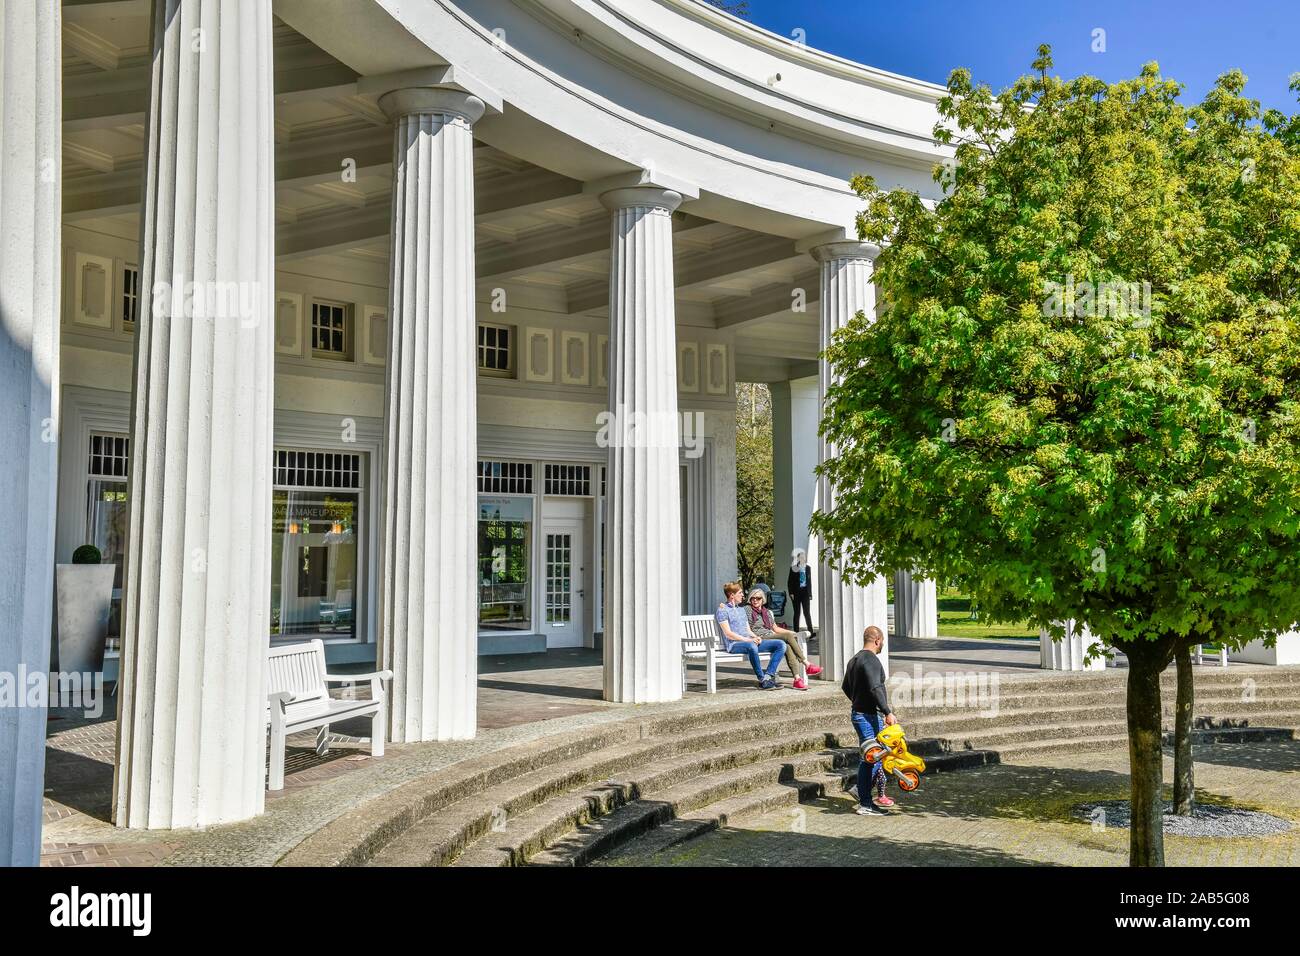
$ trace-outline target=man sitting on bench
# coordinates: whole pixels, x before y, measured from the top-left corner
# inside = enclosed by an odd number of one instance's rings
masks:
[[[736,582],[729,582],[724,585],[725,602],[718,607],[715,618],[721,630],[726,652],[746,654],[762,689],[775,689],[783,686],[775,676],[787,646],[782,640],[761,640],[753,635],[748,623],[746,610],[742,606],[743,586]],[[760,653],[771,653],[771,658],[766,672],[761,668]]]

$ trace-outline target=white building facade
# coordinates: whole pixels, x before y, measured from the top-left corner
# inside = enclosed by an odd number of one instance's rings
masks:
[[[722,581],[735,578],[735,383],[767,382],[774,393],[777,569],[797,546],[817,554],[806,525],[818,498],[820,396],[834,373],[817,359],[830,333],[876,302],[871,277],[876,248],[855,240],[852,174],[934,195],[936,87],[831,57],[690,0],[130,0],[49,4],[3,0],[3,164],[6,483],[26,504],[25,520],[5,529],[3,613],[23,626],[0,668],[46,670],[52,569],[88,542],[118,566],[108,671],[121,673],[115,822],[129,827],[189,827],[245,818],[262,810],[266,648],[276,642],[322,638],[332,661],[373,661],[394,671],[390,737],[399,742],[473,736],[478,656],[583,646],[603,648],[607,699],[647,703],[681,696],[677,615],[712,610]],[[4,720],[0,762],[36,771],[0,778],[0,860],[32,861],[38,845],[44,720]],[[885,625],[885,585],[845,587],[823,566],[816,601],[825,678],[838,679],[866,624]]]

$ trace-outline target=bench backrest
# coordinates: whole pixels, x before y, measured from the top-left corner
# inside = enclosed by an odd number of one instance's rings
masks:
[[[321,701],[328,698],[328,690],[325,680],[326,667],[323,643],[319,638],[307,642],[275,646],[268,651],[268,695],[284,692],[293,694],[293,705],[311,701]]]
[[[682,652],[705,652],[711,647],[719,651],[725,650],[721,638],[721,633],[713,614],[682,616]]]

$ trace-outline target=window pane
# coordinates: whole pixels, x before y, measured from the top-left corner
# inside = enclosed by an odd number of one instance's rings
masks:
[[[302,637],[349,638],[356,636],[357,544],[359,537],[359,498],[357,494],[311,491],[276,490],[273,494],[271,594],[271,635]]]
[[[530,630],[531,625],[531,582],[530,569],[533,502],[531,498],[481,495],[479,499],[478,543],[479,585],[479,627],[486,629]]]

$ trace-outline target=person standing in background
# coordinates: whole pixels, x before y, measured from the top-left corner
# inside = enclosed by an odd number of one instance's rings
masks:
[[[815,636],[810,608],[812,589],[812,580],[811,569],[807,563],[806,552],[802,549],[795,549],[792,553],[791,569],[788,576],[787,587],[790,602],[793,606],[793,619],[790,629],[797,633],[800,629],[800,609],[802,609],[806,627],[810,634]]]

